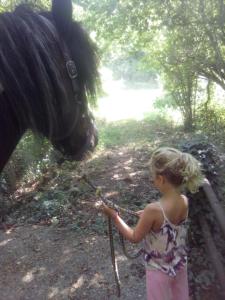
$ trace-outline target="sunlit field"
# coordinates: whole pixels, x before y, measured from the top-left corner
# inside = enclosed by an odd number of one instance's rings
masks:
[[[122,80],[115,80],[112,73],[109,69],[103,68],[101,72],[104,96],[98,99],[98,107],[94,113],[97,120],[97,125],[99,132],[99,148],[102,149],[113,146],[126,145],[137,145],[145,144],[157,139],[157,135],[168,134],[168,130],[173,131],[174,126],[182,124],[182,119],[179,112],[168,108],[160,111],[154,107],[155,100],[159,97],[163,97],[163,90],[159,83],[157,88],[152,88],[150,82],[149,84],[145,83],[135,84],[133,86]]]
[[[182,117],[180,111],[169,108],[160,111],[154,107],[154,103],[157,98],[163,97],[164,93],[162,86],[159,81],[157,88],[152,88],[150,83],[136,84],[128,84],[123,80],[115,80],[111,70],[107,68],[101,68],[101,79],[103,87],[104,95],[98,99],[98,106],[94,113],[97,119],[105,120],[107,122],[114,122],[124,120],[134,120],[139,121],[144,119],[151,114],[161,114],[167,119],[171,119],[175,125],[182,125]],[[218,104],[224,107],[224,90],[217,85],[214,93]],[[202,80],[201,84],[203,89],[206,89],[206,82]]]
[[[104,119],[109,122],[128,119],[141,120],[145,118],[147,114],[154,111],[154,107],[153,104],[157,97],[161,97],[163,94],[163,90],[159,87],[156,89],[151,89],[151,87],[146,84],[142,87],[138,87],[127,86],[123,80],[113,80],[112,72],[109,69],[103,68],[101,72],[102,78],[103,88],[105,95],[98,100],[98,108],[95,113],[97,118]]]

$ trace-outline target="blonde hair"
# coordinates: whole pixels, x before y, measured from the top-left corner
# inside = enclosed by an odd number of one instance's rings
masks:
[[[183,188],[187,188],[191,192],[193,193],[197,191],[203,180],[203,175],[202,175],[200,163],[191,155],[187,153],[184,153],[176,149],[167,147],[162,147],[153,152],[149,165],[151,174],[152,173],[155,175],[161,175],[165,176],[168,181],[173,185],[177,187]]]

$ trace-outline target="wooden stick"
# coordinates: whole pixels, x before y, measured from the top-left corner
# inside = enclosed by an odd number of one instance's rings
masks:
[[[220,226],[224,236],[225,238],[225,211],[221,204],[212,188],[211,184],[210,183],[206,178],[202,186],[203,190],[205,193],[213,211],[214,211],[216,218]]]
[[[220,289],[221,296],[223,296],[224,297],[220,299],[225,299],[225,285],[224,287],[225,279],[225,275],[224,268],[221,262],[222,260],[221,256],[217,250],[216,246],[215,245],[208,225],[204,218],[201,216],[200,215],[199,220],[200,224],[205,242],[207,246],[209,255],[210,255],[211,261],[214,267],[218,280],[220,284],[221,290]]]

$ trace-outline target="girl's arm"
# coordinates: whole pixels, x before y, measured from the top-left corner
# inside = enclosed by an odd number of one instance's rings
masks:
[[[123,236],[128,240],[134,243],[137,243],[141,241],[151,229],[153,225],[155,218],[155,214],[156,210],[154,204],[148,204],[141,215],[139,220],[135,228],[132,228],[126,224],[116,211],[112,209],[105,205],[103,205],[103,211],[104,213],[112,218],[116,226]]]

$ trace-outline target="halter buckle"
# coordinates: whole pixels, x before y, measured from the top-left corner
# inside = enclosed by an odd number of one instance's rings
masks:
[[[66,66],[68,74],[71,79],[74,79],[78,77],[78,74],[76,66],[74,62],[75,61],[70,60],[66,62]]]

